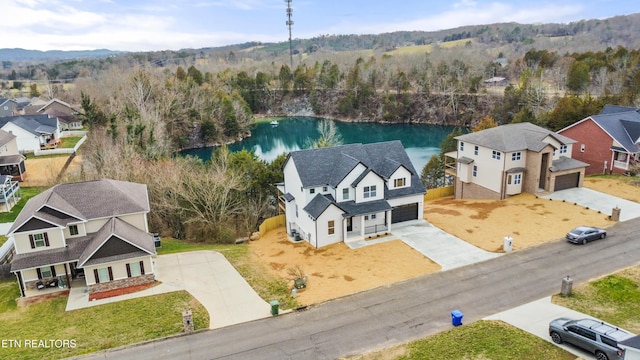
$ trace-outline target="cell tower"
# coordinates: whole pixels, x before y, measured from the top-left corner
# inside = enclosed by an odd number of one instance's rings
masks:
[[[294,23],[292,19],[292,15],[293,9],[291,8],[291,4],[292,0],[285,0],[286,4],[287,2],[287,7],[286,11],[287,15],[287,19],[286,24],[289,30],[289,39],[290,61],[290,65],[293,70],[293,66],[292,45],[292,26]]]

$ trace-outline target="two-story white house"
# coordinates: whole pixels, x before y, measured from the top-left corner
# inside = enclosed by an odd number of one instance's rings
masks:
[[[551,192],[574,187],[581,187],[585,176],[585,169],[589,164],[571,158],[574,140],[530,123],[519,123],[500,126],[456,137],[458,150],[445,154],[445,172],[455,177],[455,198],[490,199],[502,199],[524,192],[532,193]]]
[[[148,232],[147,215],[150,210],[146,185],[106,179],[56,185],[29,200],[10,229],[8,235],[14,237],[15,254],[11,264],[11,270],[17,277],[22,296],[34,296],[41,289],[71,286],[72,279],[83,278],[89,294],[149,283],[155,281],[152,257],[156,254],[152,235]]]
[[[423,218],[423,206],[425,190],[400,141],[391,141],[371,144],[352,144],[326,148],[311,149],[291,152],[284,163],[284,183],[278,186],[285,209],[287,230],[289,234],[307,241],[316,248],[343,241],[361,239],[390,231],[393,223]]]

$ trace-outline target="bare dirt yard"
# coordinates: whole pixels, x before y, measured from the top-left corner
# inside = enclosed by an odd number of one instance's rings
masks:
[[[403,243],[397,240],[353,250],[341,243],[319,249],[315,249],[306,242],[292,243],[287,238],[283,227],[271,231],[259,240],[250,243],[250,250],[277,276],[288,278],[288,269],[300,266],[309,277],[307,290],[298,292],[298,301],[304,305],[316,303],[438,271],[440,266]],[[425,219],[447,232],[488,251],[502,252],[503,238],[508,235],[513,238],[513,249],[517,250],[551,241],[561,241],[566,233],[575,226],[586,224],[594,226],[607,227],[613,224],[605,214],[569,203],[538,198],[530,194],[522,194],[503,201],[471,200],[455,200],[451,197],[425,202],[424,211]],[[585,187],[640,202],[640,187],[632,185],[630,178],[586,178]]]
[[[55,157],[47,157],[31,159],[27,159],[25,163],[27,174],[26,180],[20,184],[22,187],[43,186],[53,186],[57,177],[67,160],[69,156],[57,156]],[[76,156],[67,170],[66,173],[77,171],[80,167],[80,157]]]

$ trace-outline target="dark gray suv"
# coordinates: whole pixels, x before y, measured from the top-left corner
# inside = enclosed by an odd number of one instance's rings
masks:
[[[618,342],[631,338],[635,335],[611,325],[595,319],[588,319],[574,320],[567,318],[559,318],[552,321],[549,325],[549,333],[553,341],[558,344],[565,342],[572,344],[594,354],[598,360],[611,360],[622,359],[624,354],[623,350],[618,346]]]

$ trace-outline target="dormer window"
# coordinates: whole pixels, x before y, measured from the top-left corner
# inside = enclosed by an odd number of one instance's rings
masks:
[[[394,180],[394,186],[395,188],[404,187],[406,184],[406,178],[399,178]]]
[[[36,249],[34,248],[49,246],[49,242],[48,237],[46,233],[38,233],[40,234],[35,234],[29,235],[30,243],[32,249]]]
[[[567,145],[564,145],[564,144],[560,146],[560,148],[559,153],[561,154],[565,154],[567,153],[567,149],[568,149]]]
[[[376,186],[374,185],[370,186],[365,186],[364,189],[364,198],[376,197]]]
[[[348,200],[349,198],[349,189],[347,188],[343,188],[342,191],[342,199],[344,200]]]
[[[314,194],[315,193],[315,189],[313,188],[312,187],[309,191],[310,194]]]
[[[69,228],[69,232],[71,236],[74,236],[79,234],[78,227],[77,225],[70,225]]]

